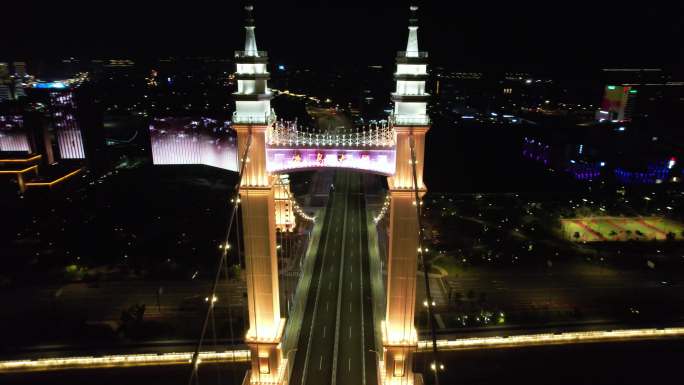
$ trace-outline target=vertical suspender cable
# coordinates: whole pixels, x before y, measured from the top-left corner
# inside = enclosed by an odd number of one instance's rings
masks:
[[[421,215],[421,203],[419,199],[419,194],[417,180],[415,145],[415,139],[413,134],[413,130],[411,130],[409,142],[411,153],[411,159],[413,179],[413,183],[419,231],[418,245],[419,249],[420,262],[424,272],[424,277],[427,301],[428,316],[431,334],[435,384],[439,385],[439,375],[438,377],[439,366],[437,359],[436,327],[433,309],[432,298],[430,290],[429,279],[427,265],[425,262],[424,251],[422,244],[424,237]]]

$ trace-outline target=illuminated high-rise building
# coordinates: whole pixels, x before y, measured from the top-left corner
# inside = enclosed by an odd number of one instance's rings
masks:
[[[0,63],[0,102],[13,99],[11,90],[9,85],[10,83],[9,67],[8,63]]]
[[[17,61],[13,63],[13,64],[15,76],[22,78],[26,76],[27,75],[26,62]]]
[[[26,96],[26,94],[24,86],[24,82],[20,79],[15,79],[14,84],[14,98],[17,99],[21,98]]]
[[[599,121],[624,121],[631,120],[635,102],[638,91],[630,86],[622,86],[608,85],[605,89],[603,100],[601,104],[601,109],[597,112],[596,119]]]
[[[31,153],[30,136],[24,128],[22,116],[14,113],[4,114],[0,113],[0,152],[8,152]]]
[[[43,147],[38,151],[47,154],[46,159],[49,163],[65,160],[85,161],[91,169],[99,168],[100,163],[104,163],[104,142],[102,112],[98,99],[93,97],[90,87],[82,84],[65,81],[56,81],[48,83],[38,83],[28,90],[30,99],[41,104],[44,108],[32,111],[27,123],[31,131],[40,133],[45,138]]]
[[[9,64],[5,62],[0,62],[0,84],[9,81],[10,72],[9,71]]]
[[[0,84],[0,102],[2,102],[8,100],[12,100],[12,94],[10,89],[8,85],[4,84]]]
[[[669,127],[676,127],[681,118],[681,112],[684,105],[684,81],[671,72],[658,68],[606,68],[601,70],[601,78],[607,85],[604,90],[601,106],[596,116],[597,120],[610,121],[616,120],[620,121],[639,120],[644,118],[663,126],[665,131],[669,131]],[[678,134],[679,130],[672,132]]]
[[[85,154],[84,145],[81,130],[75,116],[76,110],[76,105],[73,92],[70,90],[54,91],[49,92],[49,101],[50,113],[59,152],[61,159],[85,159]]]

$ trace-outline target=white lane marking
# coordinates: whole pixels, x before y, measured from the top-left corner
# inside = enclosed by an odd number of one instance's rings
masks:
[[[325,338],[326,334],[326,326],[324,326],[323,329],[323,338]]]
[[[367,353],[365,349],[365,337],[364,314],[364,297],[363,293],[364,289],[363,280],[364,271],[362,259],[363,259],[364,252],[362,248],[362,242],[358,242],[360,259],[358,259],[359,263],[360,287],[359,293],[360,297],[360,304],[361,322],[360,326],[361,330],[360,336],[361,342],[361,363],[362,381],[362,385],[366,385],[366,363],[365,361]],[[359,226],[359,238],[363,237],[363,228],[364,222],[360,215],[359,217],[360,221]],[[360,202],[361,197],[358,197]],[[359,211],[359,215],[361,214]]]
[[[349,339],[351,339],[352,333],[352,328],[350,325],[349,330]]]
[[[352,311],[352,304],[350,301],[349,306],[349,310],[351,314]]]
[[[321,354],[319,362],[319,371],[322,370],[322,363],[323,357]]]
[[[341,317],[341,307],[344,272],[343,265],[344,267],[347,226],[348,198],[347,200],[346,198],[344,206],[343,224],[341,228],[342,237],[340,261],[340,270],[338,284],[338,293],[336,313],[335,334],[333,347],[332,368],[331,385],[337,385],[337,373],[338,357]]]
[[[318,311],[318,303],[320,295],[320,290],[322,285],[324,273],[324,268],[326,261],[330,235],[330,232],[326,232],[323,242],[323,257],[321,270],[319,271],[318,283],[316,287],[316,294],[314,304],[314,309],[312,321],[311,321],[309,337],[307,342],[307,346],[302,377],[302,384],[305,384],[308,372],[311,348],[314,335],[314,328],[316,323],[316,319]],[[334,210],[329,213],[331,214],[330,223],[332,223],[334,216]]]
[[[350,291],[353,290],[352,286],[352,282],[350,282]]]
[[[328,312],[329,308],[328,310],[329,306],[329,302],[327,301],[326,301],[326,312]]]
[[[350,265],[350,272],[353,272],[353,265]]]
[[[351,368],[351,358],[348,358],[348,372],[350,372]]]

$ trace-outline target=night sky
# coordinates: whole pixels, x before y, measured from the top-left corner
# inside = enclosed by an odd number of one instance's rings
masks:
[[[460,1],[420,1],[421,49],[429,50],[432,63],[467,70],[552,70],[560,72],[576,69],[615,66],[681,67],[684,60],[683,26],[684,2],[664,1],[547,1],[543,2]],[[243,1],[192,1],[138,2],[124,1],[59,2],[14,1],[3,4],[4,37],[0,42],[0,59],[82,57],[228,56],[242,45]],[[261,49],[267,49],[274,61],[296,64],[331,65],[337,64],[381,64],[393,62],[395,50],[404,50],[409,2],[404,0],[330,1],[262,1],[256,1],[257,38]]]

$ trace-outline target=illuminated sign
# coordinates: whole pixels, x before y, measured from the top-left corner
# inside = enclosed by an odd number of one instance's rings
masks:
[[[395,174],[395,149],[370,149],[366,150],[297,148],[267,148],[266,152],[267,158],[267,170],[273,173],[320,168],[341,168],[361,170],[389,176]]]

